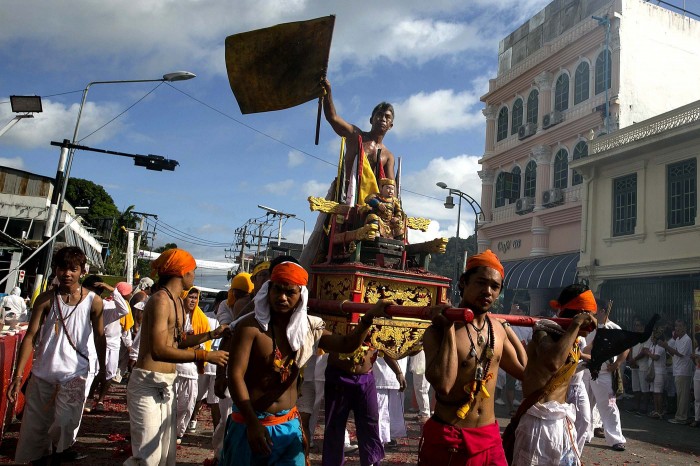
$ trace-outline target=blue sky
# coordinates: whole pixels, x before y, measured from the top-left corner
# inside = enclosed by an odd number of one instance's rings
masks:
[[[158,230],[155,246],[172,241],[203,259],[226,261],[223,245],[233,242],[234,230],[250,219],[264,215],[258,204],[295,214],[306,222],[307,236],[317,216],[308,210],[307,195],[323,196],[334,174],[340,140],[323,119],[319,146],[314,145],[316,102],[277,112],[241,115],[225,74],[224,39],[229,35],[282,23],[336,14],[336,20],[328,73],[338,111],[347,121],[369,129],[369,113],[377,102],[387,100],[396,106],[395,124],[384,143],[403,160],[403,205],[409,215],[434,219],[428,234],[412,235],[412,241],[456,234],[456,211],[443,208],[444,192],[434,184],[441,180],[480,200],[479,159],[483,153],[485,121],[479,99],[496,73],[498,41],[548,4],[548,0],[485,0],[457,1],[391,0],[380,2],[361,2],[306,0],[180,1],[152,0],[130,1],[66,1],[11,0],[3,2],[0,20],[0,128],[12,119],[8,95],[42,95],[44,111],[32,120],[23,120],[0,138],[0,164],[54,177],[60,151],[49,142],[72,137],[83,88],[91,81],[158,78],[169,71],[187,70],[197,74],[197,79],[169,84],[152,83],[96,85],[91,87],[81,121],[80,144],[129,153],[162,155],[180,162],[175,172],[152,172],[134,166],[129,158],[77,151],[70,176],[88,179],[105,187],[121,210],[134,204],[137,211],[157,214],[160,220],[191,236],[192,244]],[[283,227],[283,235],[290,241],[302,241],[302,222],[290,220]],[[473,230],[473,215],[462,215],[461,236]],[[206,285],[224,287],[226,279],[209,275]],[[128,108],[127,112],[90,136],[97,129]]]

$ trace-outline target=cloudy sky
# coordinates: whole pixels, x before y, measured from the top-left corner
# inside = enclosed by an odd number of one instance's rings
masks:
[[[43,113],[20,122],[0,138],[0,164],[54,177],[60,151],[49,143],[72,137],[83,90],[89,82],[157,78],[170,71],[187,70],[197,74],[197,79],[169,84],[154,83],[93,85],[82,115],[78,141],[88,146],[135,154],[157,154],[180,161],[176,172],[154,172],[135,167],[128,158],[77,151],[71,174],[103,185],[121,210],[135,204],[136,210],[155,214],[175,231],[158,228],[155,246],[171,241],[194,252],[198,258],[225,261],[225,249],[234,239],[234,230],[252,218],[265,216],[258,204],[295,214],[306,223],[307,237],[315,219],[305,199],[310,195],[323,196],[334,174],[340,140],[323,120],[319,146],[314,146],[315,101],[287,110],[242,116],[228,83],[223,44],[228,35],[288,22],[336,14],[328,74],[338,112],[348,121],[368,130],[370,110],[380,101],[390,101],[396,108],[395,125],[384,142],[403,162],[403,205],[409,215],[433,218],[428,235],[412,235],[411,241],[455,234],[457,212],[442,207],[445,192],[434,185],[440,180],[480,200],[479,159],[483,153],[485,124],[480,99],[496,74],[498,41],[548,4],[548,0],[386,0],[382,2],[352,2],[336,0],[240,0],[233,2],[207,0],[65,1],[4,0],[0,22],[0,128],[12,119],[9,95],[42,95]],[[292,241],[302,241],[303,222],[289,220],[283,227],[283,236]],[[460,232],[463,237],[473,230],[473,215],[464,213]]]

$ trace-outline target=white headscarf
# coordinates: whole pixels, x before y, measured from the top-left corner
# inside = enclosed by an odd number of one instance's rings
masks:
[[[295,309],[294,309],[286,330],[286,335],[292,351],[298,351],[301,347],[306,335],[309,331],[309,325],[307,317],[308,291],[307,286],[300,286],[301,292],[300,299]],[[268,299],[270,280],[263,285],[254,298],[255,309],[254,314],[263,331],[267,331],[271,318],[271,311]]]

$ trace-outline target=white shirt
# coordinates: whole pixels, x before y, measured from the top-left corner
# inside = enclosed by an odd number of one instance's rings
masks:
[[[93,341],[91,310],[95,294],[84,289],[87,294],[76,306],[66,305],[56,293],[51,299],[52,304],[45,317],[44,323],[39,331],[39,342],[35,350],[35,358],[32,368],[32,373],[37,377],[50,383],[63,384],[78,376],[87,376],[90,365],[89,360],[79,355],[68,340],[69,338],[80,353],[92,359],[89,343]],[[59,312],[62,316],[63,324],[60,319]]]
[[[378,357],[374,363],[373,372],[375,379],[376,389],[399,389],[400,387],[397,376],[385,361],[383,357]],[[402,372],[405,373],[407,362],[407,358],[403,358],[397,361]]]
[[[651,339],[644,342],[636,344],[631,350],[631,355],[632,359],[633,359],[640,355],[640,354],[644,348],[651,348]],[[639,370],[646,372],[649,367],[649,356],[643,356],[639,359],[635,361],[637,365]]]
[[[673,376],[693,376],[693,362],[690,356],[693,352],[692,345],[692,341],[688,335],[684,334],[682,337],[669,340],[669,346],[673,348],[683,356],[672,355],[673,365]]]

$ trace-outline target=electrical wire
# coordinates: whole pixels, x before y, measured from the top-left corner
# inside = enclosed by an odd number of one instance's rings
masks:
[[[230,245],[230,243],[224,243],[207,240],[190,234],[186,232],[180,230],[162,221],[158,220],[156,224],[165,226],[166,228],[183,236],[196,240],[200,242],[215,244],[220,245],[218,244]]]

